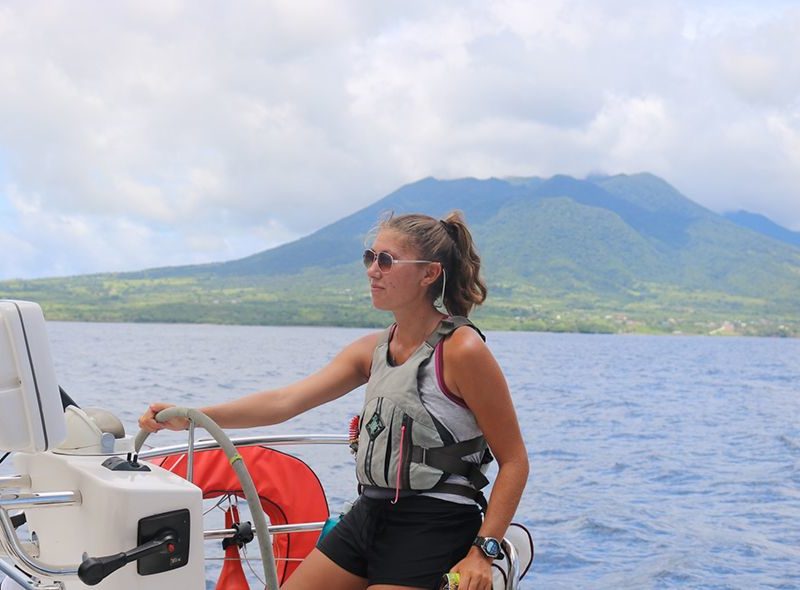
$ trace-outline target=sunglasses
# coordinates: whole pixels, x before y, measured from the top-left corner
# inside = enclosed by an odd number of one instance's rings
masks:
[[[377,260],[378,267],[381,272],[389,272],[392,268],[394,264],[427,264],[433,262],[426,260],[400,260],[396,259],[389,253],[385,251],[377,252],[371,249],[366,249],[363,254],[363,261],[365,268],[370,268],[375,262]]]

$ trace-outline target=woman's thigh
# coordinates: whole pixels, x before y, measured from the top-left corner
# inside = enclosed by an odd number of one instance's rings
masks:
[[[329,590],[364,590],[367,586],[367,580],[349,572],[339,566],[317,549],[313,549],[291,576],[287,582],[281,586],[281,590],[318,590],[322,588]]]

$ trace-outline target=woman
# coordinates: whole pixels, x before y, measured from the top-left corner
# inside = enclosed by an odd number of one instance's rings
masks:
[[[395,588],[435,588],[444,572],[459,572],[461,590],[490,590],[491,562],[518,505],[528,474],[527,455],[505,378],[477,328],[464,318],[486,298],[486,288],[479,275],[480,263],[470,233],[459,212],[453,212],[444,221],[421,215],[401,215],[382,222],[371,248],[363,254],[374,307],[394,313],[395,322],[388,330],[362,337],[342,350],[326,367],[297,383],[201,409],[224,428],[245,428],[279,423],[367,384],[367,400],[360,424],[356,474],[363,490],[357,502],[287,581],[283,589],[388,590]],[[483,467],[491,455],[483,451],[487,443],[498,462],[498,473],[483,519],[480,510]],[[187,428],[184,418],[158,425],[153,416],[171,404],[156,403],[140,418],[139,425],[150,431]],[[451,316],[439,311],[434,302],[440,297]]]

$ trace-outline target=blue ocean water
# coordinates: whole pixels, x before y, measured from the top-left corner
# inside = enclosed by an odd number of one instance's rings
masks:
[[[783,339],[620,336],[489,332],[489,344],[505,372],[512,391],[531,462],[531,475],[516,518],[531,529],[536,541],[536,560],[522,587],[551,589],[599,588],[800,588],[800,341]],[[200,406],[293,381],[316,370],[365,330],[351,329],[185,325],[52,323],[48,326],[60,384],[83,406],[102,406],[116,413],[131,432],[148,401],[163,400],[190,406]],[[298,451],[317,471],[326,487],[332,511],[354,497],[353,461],[345,447],[328,447],[316,452]],[[349,417],[359,411],[362,394],[358,391],[283,425],[255,432],[345,433]],[[160,433],[148,441],[159,445],[184,440],[182,433]]]

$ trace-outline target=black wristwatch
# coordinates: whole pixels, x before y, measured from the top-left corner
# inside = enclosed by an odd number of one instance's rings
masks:
[[[501,550],[501,544],[495,537],[485,537],[477,536],[473,543],[473,544],[481,549],[486,556],[495,559],[502,559],[504,556]]]

